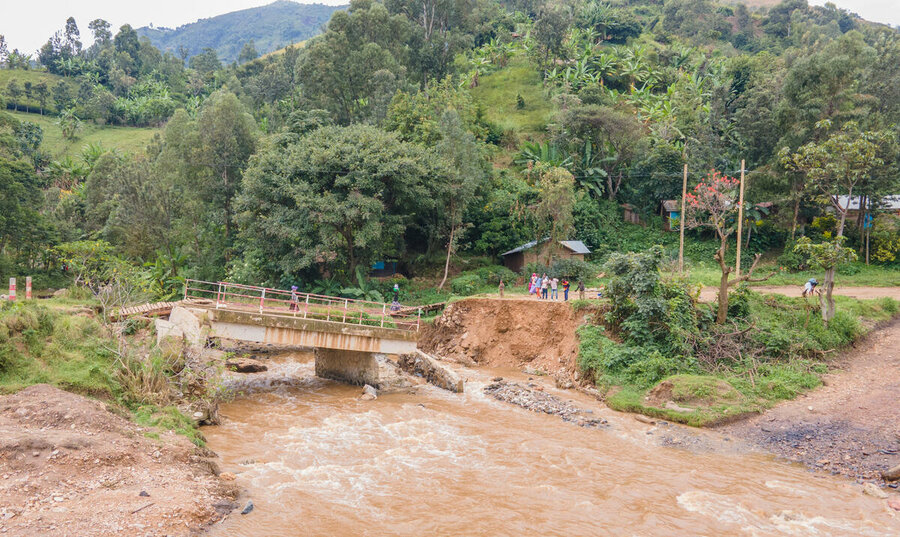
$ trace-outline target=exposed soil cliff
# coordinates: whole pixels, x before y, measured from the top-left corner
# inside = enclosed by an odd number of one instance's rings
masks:
[[[575,369],[578,345],[576,333],[577,317],[568,303],[552,301],[467,299],[449,305],[433,325],[425,330],[419,343],[421,349],[445,359],[473,366],[528,368],[552,374],[561,371],[572,373]]]

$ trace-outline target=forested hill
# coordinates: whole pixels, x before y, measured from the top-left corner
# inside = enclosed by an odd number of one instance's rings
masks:
[[[181,26],[176,29],[144,27],[137,29],[138,35],[148,37],[156,48],[178,54],[181,47],[185,48],[188,57],[196,55],[206,48],[214,49],[220,59],[227,62],[237,60],[244,45],[252,40],[258,54],[264,54],[294,43],[305,40],[319,33],[321,28],[329,19],[334,11],[347,8],[344,6],[331,6],[320,4],[303,4],[288,0],[279,0],[269,5],[232,12]]]

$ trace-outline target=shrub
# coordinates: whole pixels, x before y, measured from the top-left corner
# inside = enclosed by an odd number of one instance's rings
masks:
[[[515,280],[517,276],[513,271],[503,266],[497,265],[492,265],[477,269],[475,272],[481,279],[483,284],[492,285],[498,285],[501,279],[505,282],[508,283]]]
[[[483,284],[481,277],[477,274],[471,273],[469,274],[464,274],[451,280],[451,289],[454,294],[462,296],[468,296],[477,293]]]
[[[593,264],[577,259],[570,259],[562,258],[554,260],[550,268],[549,274],[559,278],[565,278],[574,281],[582,280],[587,281],[591,279],[599,272]]]

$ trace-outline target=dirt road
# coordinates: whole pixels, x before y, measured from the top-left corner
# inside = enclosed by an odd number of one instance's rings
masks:
[[[791,460],[816,468],[845,475],[858,480],[881,482],[880,471],[900,464],[900,320],[895,320],[888,326],[873,333],[840,359],[834,372],[823,377],[825,385],[797,399],[780,404],[766,413],[748,420],[720,427],[723,432],[748,439],[753,444]]]
[[[900,301],[900,287],[850,287],[836,286],[834,292],[837,295],[860,299],[872,299],[884,297],[891,297]],[[802,286],[798,285],[796,286],[753,286],[752,290],[762,293],[781,294],[786,296],[801,297]],[[701,289],[700,299],[707,302],[715,300],[717,295],[718,287],[708,286]]]

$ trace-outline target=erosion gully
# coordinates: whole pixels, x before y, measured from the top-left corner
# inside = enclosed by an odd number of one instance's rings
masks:
[[[674,426],[651,426],[610,410],[586,395],[545,388],[609,421],[605,428],[585,428],[489,398],[481,390],[497,372],[465,370],[469,379],[465,394],[454,394],[424,385],[414,394],[384,394],[374,401],[358,401],[360,389],[314,377],[312,354],[299,353],[272,357],[267,372],[238,376],[231,384],[240,394],[221,409],[225,419],[221,426],[203,428],[209,447],[220,455],[222,470],[231,472],[256,508],[246,516],[235,513],[209,531],[211,536],[380,536],[384,535],[499,536],[747,536],[886,537],[900,535],[900,521],[885,509],[884,502],[861,494],[859,486],[844,479],[810,472],[801,467],[739,449],[710,448],[731,444],[716,434],[676,427],[692,441],[660,442]]]

